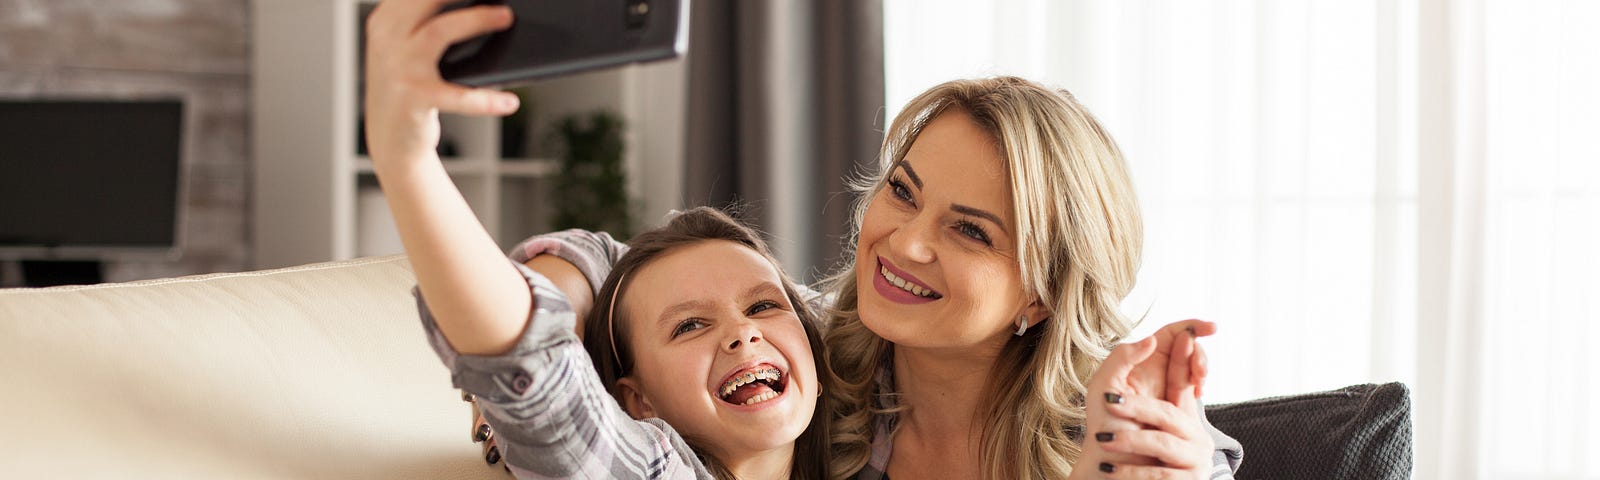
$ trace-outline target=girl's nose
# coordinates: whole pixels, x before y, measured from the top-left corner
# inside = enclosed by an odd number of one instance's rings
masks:
[[[752,344],[762,341],[760,333],[748,323],[743,323],[736,331],[734,337],[726,344],[726,351],[731,352],[737,351],[740,347],[747,347]]]

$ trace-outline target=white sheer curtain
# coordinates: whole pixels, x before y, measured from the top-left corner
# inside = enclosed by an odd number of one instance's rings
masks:
[[[998,74],[1017,74],[1069,89],[1105,122],[1130,158],[1147,220],[1146,263],[1126,310],[1151,315],[1145,329],[1192,316],[1219,321],[1222,332],[1207,343],[1214,369],[1206,401],[1217,402],[1328,389],[1356,383],[1402,381],[1413,389],[1417,478],[1600,478],[1600,464],[1585,457],[1600,450],[1600,364],[1591,353],[1600,329],[1600,114],[1600,2],[1590,0],[1196,1],[886,0],[885,55],[889,118],[913,95],[943,79]]]

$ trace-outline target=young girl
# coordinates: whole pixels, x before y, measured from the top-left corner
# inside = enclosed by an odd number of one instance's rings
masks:
[[[518,477],[655,478],[823,478],[827,464],[824,402],[819,398],[826,373],[814,320],[757,235],[713,209],[697,209],[676,216],[665,227],[639,235],[594,297],[577,266],[548,255],[534,257],[521,248],[507,261],[461,197],[435,155],[439,109],[472,114],[503,114],[515,109],[515,96],[451,85],[439,80],[435,64],[447,44],[510,25],[509,9],[477,6],[434,16],[445,0],[386,0],[369,17],[366,111],[373,162],[418,280],[418,304],[425,331],[458,387],[472,394],[495,431],[500,454]],[[589,311],[584,352],[574,328],[580,311]]]

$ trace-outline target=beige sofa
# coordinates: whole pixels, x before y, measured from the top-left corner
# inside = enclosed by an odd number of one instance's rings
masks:
[[[255,272],[210,275],[97,286],[0,290],[0,478],[311,478],[436,479],[509,478],[499,467],[486,466],[468,435],[468,409],[450,383],[449,374],[424,341],[410,292],[414,279],[405,257],[390,256]]]
[[[425,343],[410,292],[415,279],[404,257],[390,256],[272,270],[81,287],[0,290],[0,478],[247,478],[505,479],[502,469],[485,465],[468,437],[468,408],[451,387],[448,373]],[[1212,424],[1243,442],[1247,457],[1238,479],[1317,478],[1405,479],[1411,474],[1411,427],[1408,389],[1396,382],[1206,407]]]

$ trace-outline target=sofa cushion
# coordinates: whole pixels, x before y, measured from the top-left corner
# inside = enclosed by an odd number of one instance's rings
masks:
[[[1412,421],[1407,387],[1400,383],[1356,385],[1336,390],[1207,406],[1207,415],[1212,425],[1242,442],[1245,458],[1236,479],[1410,479],[1412,464]]]
[[[410,291],[415,281],[405,257],[391,256],[269,270],[78,287],[0,290],[0,453],[0,478],[329,478],[504,479],[499,467],[487,467],[469,438],[469,410],[451,386],[449,374],[426,344]]]

